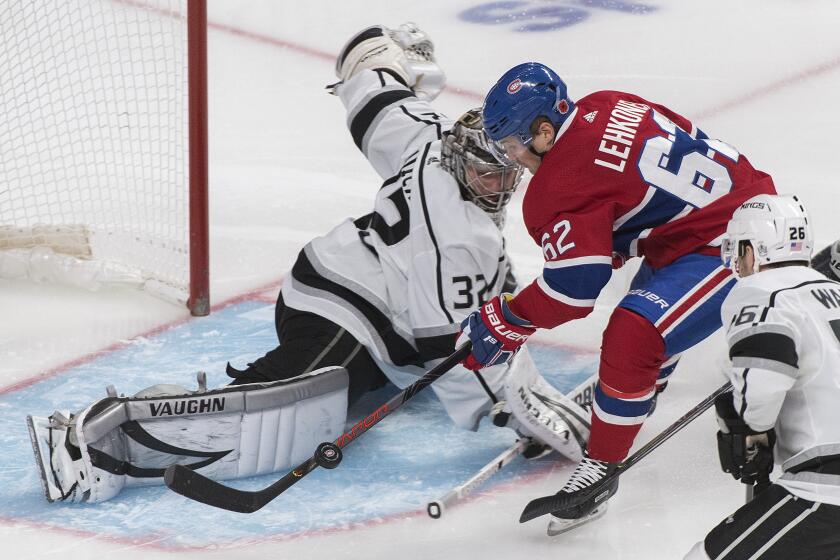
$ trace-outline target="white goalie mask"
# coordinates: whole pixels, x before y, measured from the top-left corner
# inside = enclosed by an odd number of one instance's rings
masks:
[[[745,201],[734,213],[727,226],[727,230],[721,246],[721,254],[724,264],[738,274],[738,259],[743,256],[747,243],[752,247],[755,256],[754,273],[762,266],[777,263],[798,261],[810,263],[813,246],[813,237],[806,210],[795,195],[770,195],[762,194]]]
[[[472,109],[463,114],[443,138],[441,156],[441,164],[457,181],[462,188],[466,198],[491,215],[496,222],[500,223],[504,208],[521,180],[523,170],[522,165],[503,163],[491,154],[486,137],[483,130],[480,109]]]

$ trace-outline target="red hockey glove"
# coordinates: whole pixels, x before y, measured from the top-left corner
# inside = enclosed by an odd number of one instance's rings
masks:
[[[472,344],[471,354],[461,363],[467,368],[474,371],[482,368],[508,362],[536,329],[526,321],[514,315],[510,310],[507,301],[513,297],[509,294],[504,294],[500,297],[495,297],[462,321],[457,347],[469,340]]]

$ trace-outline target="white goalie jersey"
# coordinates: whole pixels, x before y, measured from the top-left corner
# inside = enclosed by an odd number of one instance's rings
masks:
[[[323,237],[316,238],[304,248],[281,290],[286,306],[324,316],[347,330],[369,350],[391,381],[402,388],[408,385],[441,358],[451,355],[461,319],[502,290],[508,268],[502,233],[489,215],[462,197],[458,182],[441,167],[441,136],[454,122],[438,113],[385,70],[363,70],[336,88],[347,110],[347,123],[354,141],[383,180],[372,213],[354,220],[348,219]],[[458,367],[433,385],[451,417],[462,427],[475,427],[480,409],[489,407],[488,397],[474,374]],[[488,382],[495,391],[499,383],[494,372],[486,371]]]
[[[753,430],[762,431],[775,427],[777,437],[775,456],[784,473],[776,482],[795,495],[810,500],[840,505],[840,476],[817,472],[817,468],[823,461],[840,459],[840,316],[840,283],[827,279],[817,271],[802,265],[764,271],[741,279],[725,300],[722,309],[723,324],[727,326],[727,336],[732,364],[730,376],[734,389],[734,407]]]

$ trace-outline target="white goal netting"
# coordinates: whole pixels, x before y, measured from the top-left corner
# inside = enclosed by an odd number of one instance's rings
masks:
[[[95,288],[101,283],[115,281],[137,285],[171,298],[186,301],[189,288],[188,88],[186,0],[149,2],[109,0],[0,0],[0,277],[22,277],[73,283]]]

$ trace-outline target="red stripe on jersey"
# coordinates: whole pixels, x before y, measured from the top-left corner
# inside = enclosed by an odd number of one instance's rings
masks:
[[[671,311],[665,319],[656,326],[660,333],[664,333],[671,325],[683,317],[697,302],[722,283],[728,280],[732,273],[728,268],[722,268],[719,272],[714,275],[710,280],[698,287],[694,293],[687,299],[682,302],[678,307]]]

